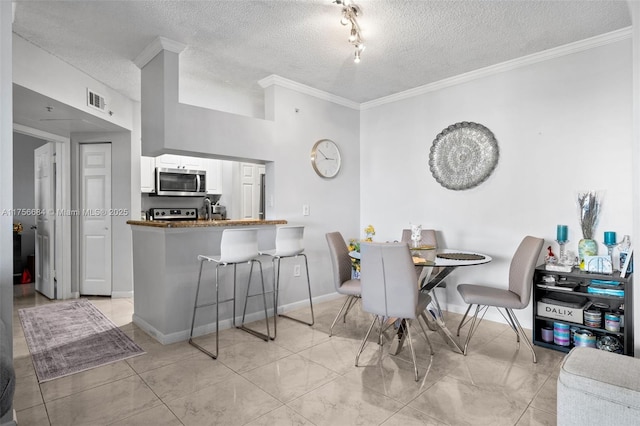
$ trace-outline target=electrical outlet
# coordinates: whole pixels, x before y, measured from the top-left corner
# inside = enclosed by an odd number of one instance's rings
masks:
[[[310,214],[310,208],[309,204],[303,204],[303,216],[309,216]]]
[[[295,277],[299,277],[301,273],[301,269],[300,265],[294,265],[293,274]]]

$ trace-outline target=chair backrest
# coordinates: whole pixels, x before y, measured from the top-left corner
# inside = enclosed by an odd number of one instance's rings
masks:
[[[421,234],[421,245],[429,245],[438,246],[437,242],[436,231],[432,229],[422,229]],[[411,239],[412,234],[411,229],[402,229],[402,235],[401,242],[405,242],[411,244],[412,240]]]
[[[361,257],[361,280],[362,288],[361,293],[363,310],[367,312],[388,317],[407,318],[415,318],[416,308],[418,301],[418,283],[408,243],[366,243],[362,242],[360,247]]]
[[[435,247],[438,247],[436,232],[434,229],[421,229],[421,236],[420,245],[431,245]],[[421,281],[425,279],[428,280],[431,275],[433,268],[421,267],[416,267],[416,273]],[[401,242],[407,242],[411,248],[412,242],[411,238],[412,234],[411,229],[403,229],[402,232]],[[435,258],[435,251],[431,253]],[[435,260],[431,258],[430,260]]]
[[[259,255],[258,246],[258,238],[257,229],[250,229],[225,229],[222,234],[220,249],[220,262],[225,263],[238,263],[247,262]]]
[[[343,283],[351,279],[352,265],[347,245],[340,232],[332,232],[326,234],[333,270],[334,284],[336,290],[339,290]]]
[[[281,226],[276,229],[275,250],[275,256],[294,256],[302,253],[304,250],[303,242],[304,226]]]
[[[510,264],[509,275],[509,290],[519,296],[523,308],[529,305],[531,294],[532,282],[535,269],[542,248],[544,243],[543,239],[530,236],[526,236],[522,241],[516,251]]]

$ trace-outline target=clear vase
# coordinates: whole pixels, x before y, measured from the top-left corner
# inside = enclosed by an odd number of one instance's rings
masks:
[[[587,266],[585,262],[585,256],[596,256],[598,253],[598,249],[597,242],[592,239],[585,239],[580,240],[578,244],[578,256],[579,260],[580,270],[584,271],[587,270]]]

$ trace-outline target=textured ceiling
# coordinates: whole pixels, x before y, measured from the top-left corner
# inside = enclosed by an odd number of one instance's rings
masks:
[[[15,9],[14,32],[116,90],[135,100],[140,100],[140,71],[132,61],[159,35],[188,45],[180,57],[180,78],[189,80],[191,87],[211,82],[252,96],[263,93],[256,81],[274,74],[359,103],[372,100],[470,71],[629,26],[631,22],[627,1],[421,1],[399,0],[356,1],[363,11],[359,21],[366,47],[360,64],[353,63],[353,49],[347,41],[348,29],[340,24],[340,7],[329,0],[207,1],[19,1]]]

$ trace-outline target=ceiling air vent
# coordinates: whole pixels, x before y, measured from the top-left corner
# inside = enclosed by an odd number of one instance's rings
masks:
[[[101,111],[104,112],[106,105],[105,98],[101,95],[87,88],[87,102],[88,106],[92,107]]]

